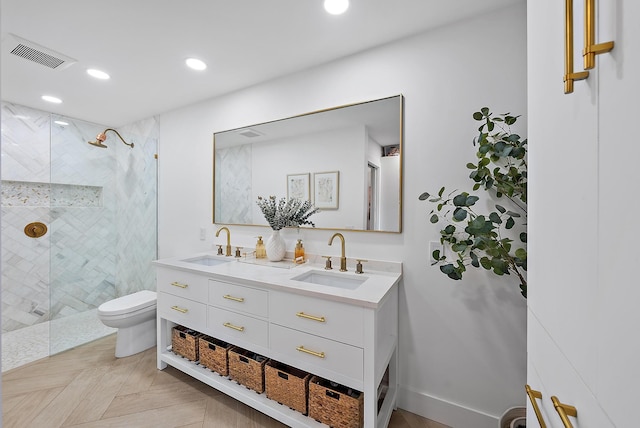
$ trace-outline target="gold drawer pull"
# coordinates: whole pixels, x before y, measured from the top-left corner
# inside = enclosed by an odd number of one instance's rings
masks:
[[[569,419],[568,416],[577,417],[577,409],[573,406],[562,403],[559,400],[556,396],[552,396],[551,400],[557,412],[558,413],[565,428],[574,428]]]
[[[181,313],[186,314],[188,311],[188,309],[184,308],[182,308],[176,305],[177,306],[173,306],[170,308]]]
[[[595,39],[596,26],[595,7],[595,0],[585,0],[585,21],[584,40],[585,46],[583,52],[584,69],[586,70],[595,68],[595,55],[606,53],[612,50],[614,46],[614,42],[612,41],[596,44]]]
[[[574,81],[587,79],[589,75],[589,71],[574,72],[573,54],[574,50],[573,41],[573,0],[565,0],[565,50],[565,72],[563,80],[564,82],[564,93],[567,94],[574,92]]]
[[[178,283],[180,282],[175,281],[170,284],[173,286],[174,286],[185,289],[188,287],[188,284]]]
[[[223,298],[234,301],[239,302],[244,302],[245,300],[244,298],[240,297],[236,297],[226,294],[228,295],[224,295]]]
[[[535,413],[540,426],[540,428],[547,428],[543,418],[538,405],[536,399],[542,399],[542,395],[540,391],[533,390],[528,384],[524,386],[531,403]]]
[[[228,322],[225,322],[223,325],[226,327],[242,332],[244,331],[245,327],[241,326],[237,326],[232,324]]]
[[[296,349],[301,352],[302,352],[321,358],[325,358],[325,353],[323,352],[318,352],[306,349],[304,346],[298,346]]]
[[[299,312],[295,314],[297,315],[296,316],[303,318],[312,320],[320,322],[326,322],[326,321],[325,317],[319,317],[306,314],[303,312]]]

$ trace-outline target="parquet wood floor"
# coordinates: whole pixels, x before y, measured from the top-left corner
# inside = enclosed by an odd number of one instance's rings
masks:
[[[161,371],[157,370],[155,348],[132,356],[119,359],[114,358],[115,334],[51,357],[2,373],[3,424],[5,428],[111,427],[122,428],[164,427],[199,428],[211,427],[228,428],[279,428],[285,425],[170,367]],[[448,428],[443,425],[399,409],[393,415],[389,428]]]

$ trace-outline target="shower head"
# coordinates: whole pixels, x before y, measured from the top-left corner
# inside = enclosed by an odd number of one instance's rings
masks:
[[[115,132],[122,142],[126,145],[131,147],[132,148],[134,147],[134,143],[127,143],[119,133],[115,129],[107,128],[106,130],[101,133],[97,134],[96,139],[96,141],[89,141],[88,143],[97,147],[103,148],[107,148],[109,146],[104,145],[103,143],[107,138],[106,133],[107,131],[111,131]]]
[[[94,145],[94,146],[102,148],[106,148],[109,146],[103,145],[101,141],[97,140],[98,141],[89,141],[88,144]]]

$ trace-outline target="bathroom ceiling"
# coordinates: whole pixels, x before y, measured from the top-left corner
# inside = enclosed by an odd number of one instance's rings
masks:
[[[323,0],[66,0],[61,2],[48,0],[1,0],[2,49],[0,79],[2,100],[110,126],[119,126],[315,66],[452,22],[525,0],[353,0],[347,12],[340,16],[328,15],[323,8]],[[8,47],[15,41],[9,33],[78,61],[65,68],[51,68],[9,53]],[[184,66],[185,59],[194,56],[208,63],[206,71],[197,72]],[[88,68],[102,69],[111,75],[111,80],[99,81],[85,74]],[[40,99],[45,93],[63,99],[63,104],[50,104]]]

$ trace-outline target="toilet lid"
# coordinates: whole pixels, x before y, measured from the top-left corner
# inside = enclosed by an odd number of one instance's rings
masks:
[[[157,294],[153,291],[147,290],[143,290],[138,292],[120,297],[101,304],[98,309],[98,313],[104,315],[118,315],[132,312],[152,306],[156,305]]]

